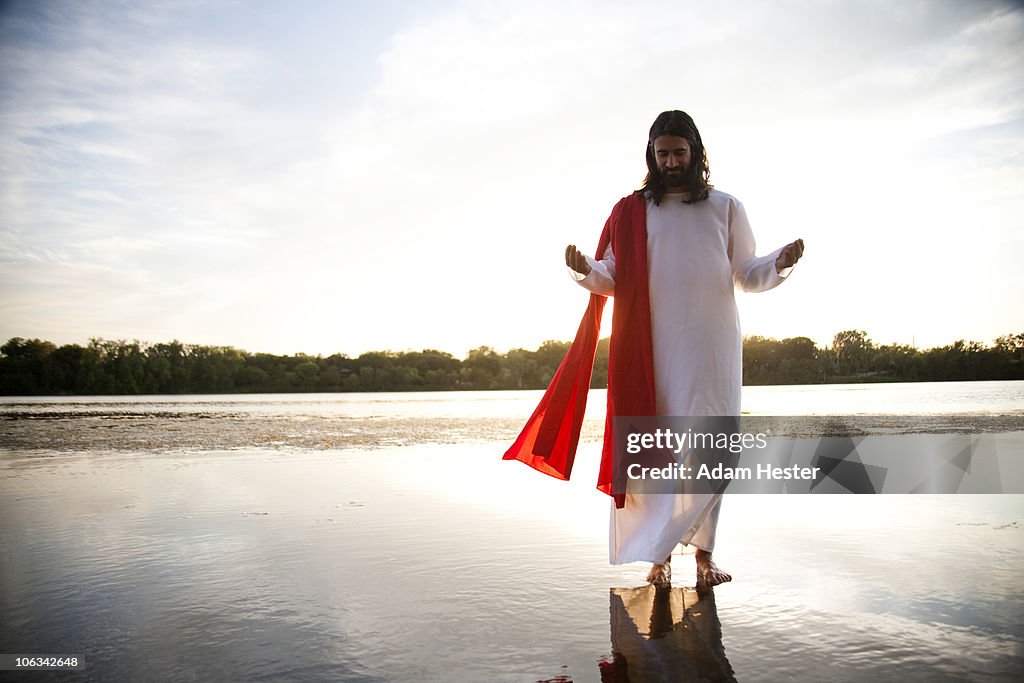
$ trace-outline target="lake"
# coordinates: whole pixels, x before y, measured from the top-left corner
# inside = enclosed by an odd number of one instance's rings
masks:
[[[665,591],[645,585],[646,566],[607,564],[608,498],[594,490],[603,416],[604,392],[594,392],[572,482],[560,482],[499,458],[533,408],[541,392],[469,392],[465,393],[9,398],[0,403],[0,654],[78,654],[84,665],[79,671],[16,674],[26,680],[511,681],[782,680],[1018,680],[1024,669],[1024,497],[1018,495],[728,496],[723,506],[716,557],[736,578],[705,597],[692,590],[693,555],[674,557],[677,583]],[[758,415],[1007,416],[1012,426],[1024,419],[1024,381],[746,388],[743,411]]]

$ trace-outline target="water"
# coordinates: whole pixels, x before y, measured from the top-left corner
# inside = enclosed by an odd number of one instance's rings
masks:
[[[175,396],[0,397],[0,410],[28,414],[60,413],[71,414],[135,413],[144,410],[155,415],[164,414],[278,415],[298,417],[366,418],[371,417],[484,418],[517,418],[535,407],[542,391],[491,391],[487,392],[405,392],[383,393],[258,394]],[[1024,381],[986,381],[982,382],[940,382],[865,384],[765,386],[745,387],[743,393],[743,412],[767,415],[878,414],[1024,414]],[[592,419],[604,418],[605,390],[592,390],[586,415]]]
[[[91,450],[122,449],[233,449],[254,447],[320,449],[369,448],[436,443],[472,443],[513,440],[542,395],[540,391],[337,394],[292,394],[185,396],[8,398],[0,401],[0,445],[16,449]],[[1024,418],[1024,381],[761,387],[745,388],[743,413],[758,415],[879,415],[923,416],[936,415],[973,416],[1006,415]],[[606,396],[604,390],[591,392],[582,435],[583,441],[598,441],[603,433]]]
[[[572,483],[558,482],[498,458],[540,395],[536,392],[421,394],[15,399],[2,405],[0,471],[0,653],[80,654],[86,668],[50,676],[54,680],[495,681],[590,681],[627,680],[1017,680],[1024,669],[1024,499],[1020,496],[733,496],[723,506],[716,557],[736,578],[705,599],[691,591],[692,555],[674,557],[676,586],[661,594],[643,585],[644,567],[607,565],[607,498],[594,491],[602,399],[595,397],[592,435],[581,448]],[[1022,414],[1024,383],[913,385],[747,389],[745,409],[780,404],[819,414],[846,412],[908,414],[941,414],[936,388],[961,412]],[[23,673],[24,680],[48,680],[48,674]]]

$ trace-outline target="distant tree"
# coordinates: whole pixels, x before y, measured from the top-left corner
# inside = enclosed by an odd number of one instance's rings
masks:
[[[776,367],[778,350],[776,341],[761,336],[753,335],[743,339],[743,384],[754,385],[769,384]]]
[[[295,373],[298,383],[298,388],[308,391],[315,389],[316,387],[320,372],[320,367],[314,360],[306,360],[295,367]]]
[[[461,388],[472,389],[489,389],[499,387],[500,381],[501,359],[492,347],[482,346],[468,352],[466,359],[462,362],[460,371],[459,384]]]
[[[749,385],[772,384],[805,384],[820,381],[819,352],[813,341],[805,337],[790,338],[781,341],[759,336],[745,337],[743,344],[743,382]]]
[[[892,344],[884,346],[876,347],[874,355],[874,369],[896,379],[911,381],[919,377],[923,368],[922,355],[916,348],[906,345]]]
[[[536,388],[540,381],[537,369],[537,362],[533,353],[526,350],[517,348],[509,351],[501,360],[502,388],[517,389]]]
[[[232,348],[182,344],[178,341],[152,345],[137,341],[91,339],[87,346],[69,345],[58,347],[47,341],[14,337],[0,347],[0,391],[4,394],[100,394],[331,391],[405,391],[467,389],[541,389],[547,386],[569,348],[569,342],[547,340],[534,351],[518,348],[501,355],[486,345],[470,351],[464,361],[438,350],[367,352],[354,359],[340,353],[330,356],[252,354]],[[836,334],[830,346],[819,350],[809,338],[797,337],[780,340],[751,335],[744,339],[744,384],[800,384],[824,381],[879,381],[1024,379],[1024,333],[1002,335],[991,347],[976,341],[958,340],[952,344],[923,351],[904,345],[875,346],[864,331],[848,330]],[[591,387],[607,387],[608,338],[598,341]]]
[[[1004,376],[1008,378],[1024,379],[1024,333],[1002,335],[995,340],[994,349],[1000,358]]]
[[[554,340],[547,340],[541,344],[535,355],[539,377],[539,384],[546,386],[551,380],[565,356],[570,346],[570,342],[562,342]]]
[[[840,374],[851,374],[865,372],[870,365],[874,348],[873,344],[867,336],[866,332],[857,330],[848,330],[837,333],[834,337],[832,347]]]
[[[0,347],[0,360],[3,371],[3,383],[0,387],[8,394],[33,394],[47,391],[47,383],[44,371],[48,358],[56,349],[55,344],[37,339],[28,340],[16,337],[11,339]]]
[[[606,388],[608,384],[608,366],[610,343],[610,339],[607,337],[599,340],[597,347],[591,383],[591,387],[600,388]]]
[[[72,394],[77,392],[77,379],[85,357],[85,349],[78,345],[67,345],[59,347],[48,357],[53,366],[53,373],[57,383],[53,388],[53,393],[62,394]]]
[[[415,390],[419,389],[434,390],[445,390],[455,388],[459,376],[459,372],[462,362],[455,358],[450,353],[429,349],[417,352],[406,352],[399,357],[400,364],[414,371],[403,375],[403,390]]]
[[[339,370],[336,366],[324,363],[320,365],[320,370],[317,385],[318,391],[335,391],[340,388],[341,380],[341,374]]]
[[[237,390],[244,392],[263,392],[268,390],[268,383],[269,375],[265,370],[259,367],[250,366],[246,366],[237,373],[235,380]]]
[[[810,384],[819,380],[818,350],[812,339],[805,337],[783,339],[780,345],[780,360],[777,377],[775,383],[782,384]]]

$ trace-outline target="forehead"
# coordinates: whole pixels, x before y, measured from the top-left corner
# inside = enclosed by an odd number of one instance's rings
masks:
[[[678,151],[682,150],[686,151],[690,151],[690,142],[685,138],[680,136],[666,135],[661,135],[654,139],[653,144],[653,148],[655,152],[662,151]]]

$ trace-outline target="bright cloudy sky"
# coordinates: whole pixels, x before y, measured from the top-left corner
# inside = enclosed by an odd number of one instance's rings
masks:
[[[802,236],[807,253],[788,283],[770,293],[739,296],[745,334],[810,337],[825,344],[841,329],[865,329],[875,341],[931,346],[1024,330],[1024,11],[1014,2],[542,2],[24,2],[0,4],[0,334],[82,344],[92,337],[230,345],[252,351],[322,353],[439,348],[459,356],[481,344],[504,350],[573,336],[587,298],[561,265],[565,243],[594,246],[610,207],[643,180],[646,131],[660,110],[680,108],[694,115],[709,151],[714,184],[745,202],[762,253]]]

